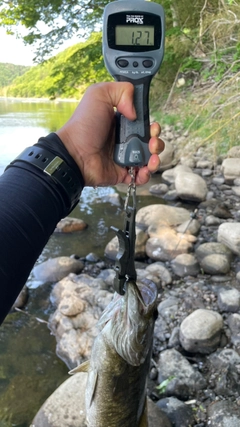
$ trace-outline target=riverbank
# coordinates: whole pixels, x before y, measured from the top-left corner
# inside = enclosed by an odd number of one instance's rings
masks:
[[[240,208],[240,174],[239,147],[227,153],[229,157],[215,163],[201,148],[193,154],[183,156],[177,166],[167,168],[159,177],[159,182],[148,189],[156,195],[156,204],[139,209],[137,216],[136,266],[139,280],[145,276],[156,283],[159,293],[158,316],[155,327],[152,366],[148,382],[148,395],[166,414],[173,427],[198,426],[229,427],[240,425],[239,381],[240,377],[240,236],[239,228]],[[88,257],[83,258],[84,265],[80,275],[71,274],[56,284],[50,297],[56,309],[49,321],[50,327],[56,338],[58,355],[71,368],[89,356],[90,343],[97,333],[92,323],[95,316],[95,322],[111,297],[114,272],[111,266],[117,253],[117,243],[114,239],[104,248],[109,262]],[[87,323],[87,312],[92,315],[87,337],[88,346],[82,342],[81,320],[83,315]],[[169,127],[165,127],[163,133],[168,144],[180,137]],[[82,286],[89,290],[87,300],[92,308],[86,311],[81,308],[87,303],[81,292],[74,293],[74,289]],[[169,205],[158,204],[157,197],[162,197]],[[175,157],[171,154],[172,166],[176,163]],[[56,426],[67,426],[58,420]],[[82,348],[88,351],[82,354]]]

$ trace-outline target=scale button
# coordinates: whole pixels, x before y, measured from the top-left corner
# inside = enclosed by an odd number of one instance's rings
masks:
[[[145,68],[149,68],[153,66],[153,61],[151,60],[145,60],[143,61],[143,65]]]
[[[127,67],[129,64],[129,62],[127,60],[123,59],[118,59],[117,62],[118,66],[119,66],[123,68]]]
[[[135,68],[139,66],[137,65],[139,65],[137,61],[134,61],[133,63],[133,67],[135,67]]]

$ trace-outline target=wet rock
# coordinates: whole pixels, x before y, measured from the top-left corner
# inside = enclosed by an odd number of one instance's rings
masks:
[[[174,349],[170,349],[164,351],[160,353],[158,364],[158,372],[159,370],[158,381],[160,385],[164,380],[168,380],[166,385],[165,396],[177,397],[182,400],[186,400],[196,392],[196,391],[204,388],[206,384],[201,374],[195,370],[190,364],[179,352]]]
[[[95,199],[95,203],[109,203],[115,206],[122,207],[123,203],[121,198],[119,194],[117,193],[111,193],[100,197],[99,199]]]
[[[223,401],[215,402],[211,405],[208,407],[208,411],[209,423],[212,427],[240,427],[240,408],[236,405],[230,401],[226,400],[227,401]]]
[[[12,307],[12,311],[13,310],[16,308],[23,308],[26,304],[28,300],[29,293],[28,289],[26,285],[24,285],[23,289],[22,289],[14,303]]]
[[[33,273],[36,279],[37,280],[43,283],[50,282],[55,282],[60,280],[67,276],[68,274],[73,273],[77,274],[81,272],[84,268],[84,264],[79,260],[74,259],[69,257],[61,256],[62,257],[51,258],[44,262],[35,266],[33,270]]]
[[[77,276],[72,274],[56,284],[51,294],[51,300],[56,307],[55,312],[49,317],[49,327],[56,339],[57,344],[56,348],[56,352],[59,358],[63,360],[70,370],[85,360],[90,357],[92,343],[98,332],[96,324],[102,312],[110,302],[112,298],[112,293],[100,289],[99,282],[101,279],[94,279],[84,274]]]
[[[180,254],[172,261],[171,265],[173,270],[176,275],[180,277],[191,276],[197,276],[200,270],[200,267],[194,255],[190,254]]]
[[[231,251],[238,255],[240,255],[240,223],[236,222],[227,222],[220,225],[218,231],[218,241],[224,244],[228,247],[229,247]]]
[[[168,189],[168,186],[166,184],[162,183],[158,184],[156,184],[152,185],[149,189],[149,191],[151,194],[162,195],[166,193],[167,193]]]
[[[196,352],[204,354],[209,354],[216,350],[220,342],[223,326],[223,320],[221,315],[215,311],[203,309],[198,309],[185,318],[181,324],[180,329],[180,341],[183,348],[188,351],[193,353]]]
[[[183,402],[176,398],[172,397],[168,398],[161,399],[157,402],[157,406],[164,412],[165,412],[174,427],[181,427],[186,426],[190,427],[195,425],[195,418],[192,410],[190,406],[187,405]]]
[[[59,222],[56,227],[55,232],[68,233],[77,232],[75,231],[80,231],[84,230],[88,226],[83,220],[76,218],[70,217],[66,217]]]
[[[240,308],[240,292],[236,289],[232,288],[234,289],[221,289],[218,294],[218,306],[221,312],[225,311],[228,312],[237,312]]]
[[[207,191],[207,186],[205,180],[199,176],[193,173],[190,173],[182,172],[177,174],[175,181],[175,185],[178,196],[183,200],[196,201],[200,202],[206,199]]]
[[[32,426],[37,427],[86,427],[85,393],[87,378],[87,373],[77,373],[62,383],[45,402],[40,409],[32,422]]]

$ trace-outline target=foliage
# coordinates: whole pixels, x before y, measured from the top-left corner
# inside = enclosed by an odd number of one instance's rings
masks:
[[[26,72],[30,67],[18,65],[11,64],[9,63],[0,63],[0,87],[8,86],[17,76],[20,76]]]
[[[7,96],[24,97],[45,97],[53,99],[57,97],[72,97],[79,98],[89,84],[111,79],[104,66],[101,50],[101,41],[102,37],[101,33],[93,33],[86,42],[77,44],[65,50],[54,57],[38,65],[33,67],[22,76],[15,79],[7,90]]]

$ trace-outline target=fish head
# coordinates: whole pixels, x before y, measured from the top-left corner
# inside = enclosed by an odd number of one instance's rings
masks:
[[[152,346],[153,333],[154,323],[156,319],[157,291],[155,283],[146,279],[140,282],[128,281],[126,285],[126,292],[122,297],[116,293],[112,302],[105,311],[99,322],[103,329],[103,333],[105,328],[107,338],[118,354],[128,363],[133,366],[138,366],[144,362]]]

